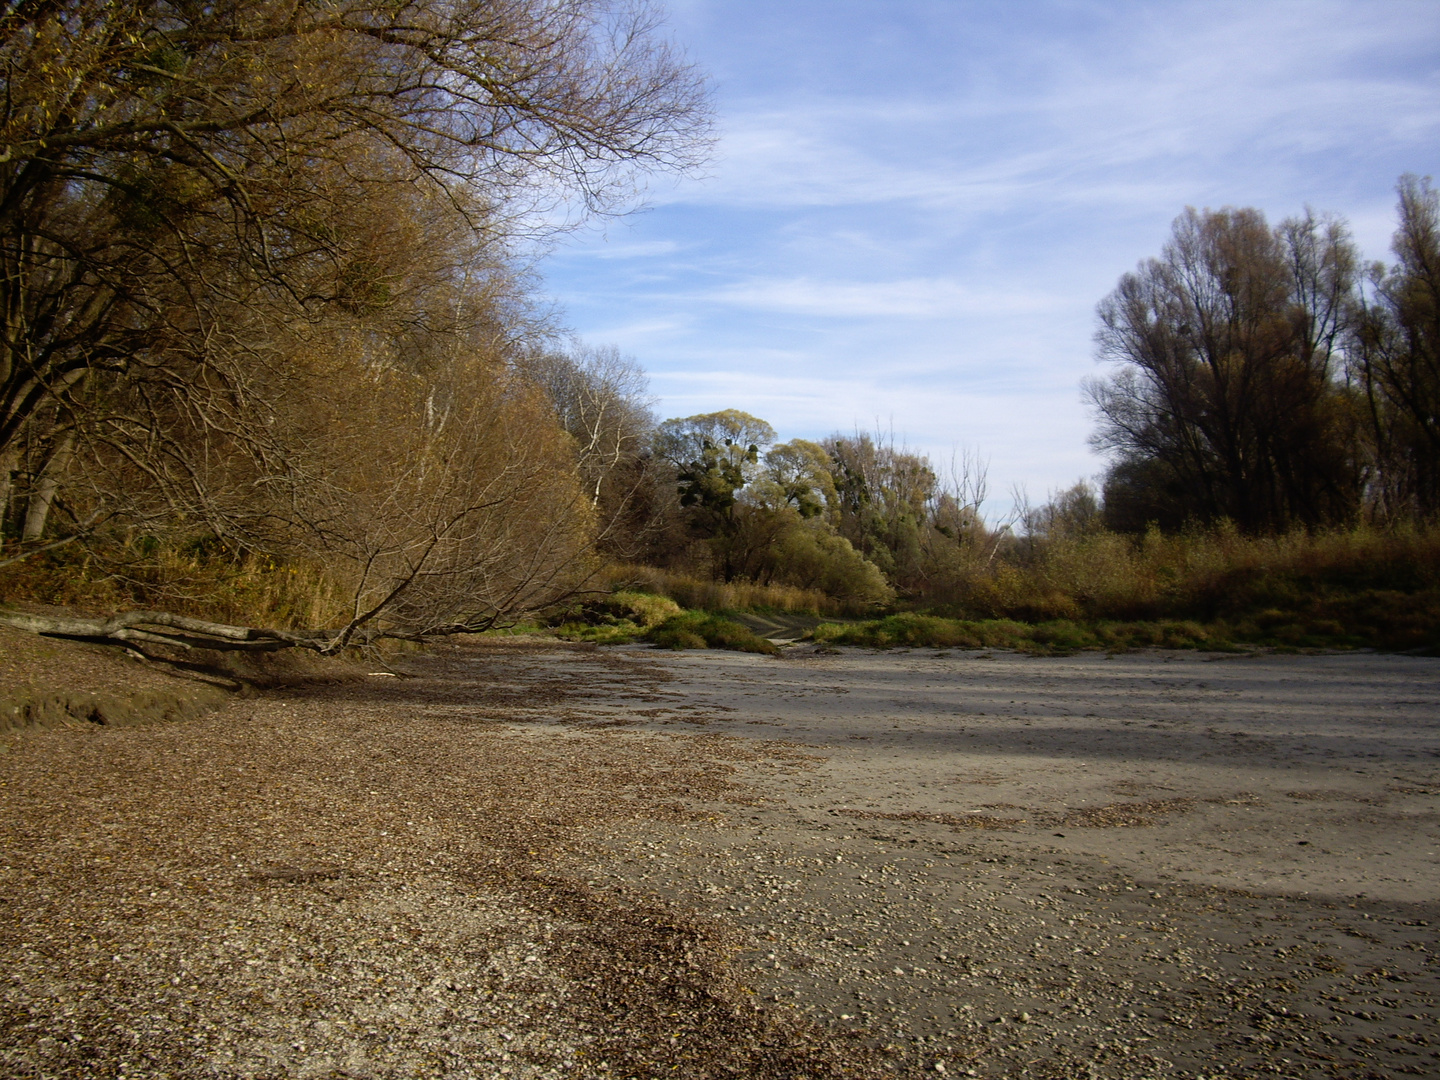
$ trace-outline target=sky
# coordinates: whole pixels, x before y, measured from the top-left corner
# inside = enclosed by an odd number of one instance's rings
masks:
[[[989,461],[990,515],[998,514],[1018,487],[1035,502],[1105,468],[1086,443],[1093,424],[1080,384],[1105,372],[1094,360],[1095,306],[1137,262],[1157,254],[1184,207],[1256,206],[1276,221],[1308,207],[1345,216],[1366,259],[1388,259],[1397,179],[1403,173],[1440,176],[1440,0],[1152,0],[670,0],[670,34],[712,81],[719,139],[704,175],[652,183],[645,210],[565,238],[538,268],[564,324],[588,344],[617,346],[647,370],[660,419],[736,407],[770,421],[782,440],[877,428],[944,468],[967,452]]]

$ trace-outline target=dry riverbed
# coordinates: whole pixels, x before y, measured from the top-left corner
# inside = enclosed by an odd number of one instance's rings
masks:
[[[236,700],[205,718],[122,729],[85,724],[5,735],[0,781],[0,1067],[6,1076],[687,1076],[1381,1077],[1440,1075],[1440,940],[1440,660],[1375,655],[1219,657],[1180,653],[1034,659],[1001,653],[789,649],[785,658],[471,642],[396,662],[401,678],[363,673]]]

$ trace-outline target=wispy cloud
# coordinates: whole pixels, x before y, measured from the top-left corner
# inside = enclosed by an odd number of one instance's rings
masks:
[[[696,298],[756,310],[783,312],[828,318],[864,319],[882,317],[936,318],[978,314],[988,315],[1031,315],[1055,308],[1056,298],[1033,292],[1006,292],[979,289],[956,280],[922,278],[871,282],[830,281],[803,277],[787,279],[748,279],[727,284]]]
[[[880,420],[942,458],[956,442],[986,448],[1001,486],[1020,479],[1038,494],[1096,469],[1077,383],[1093,371],[1093,306],[1137,260],[1154,253],[1184,205],[1257,205],[1276,217],[1311,206],[1348,215],[1366,256],[1385,259],[1399,172],[1440,173],[1440,21],[1433,3],[1408,0],[1312,0],[1255,4],[1250,0],[1028,0],[1022,4],[911,0],[673,0],[682,37],[720,82],[721,144],[709,178],[655,189],[655,209],[609,237],[589,237],[558,253],[547,272],[582,334],[630,350],[650,370],[666,416],[737,406],[764,416],[785,433],[814,435]]]
[[[580,258],[607,260],[647,259],[662,256],[673,256],[683,250],[683,245],[672,239],[650,239],[652,240],[620,242],[601,240],[576,249],[573,254]]]
[[[1440,134],[1440,97],[1435,77],[1375,64],[1373,53],[1417,52],[1415,38],[1436,44],[1440,35],[1420,4],[1324,4],[1221,5],[1167,4],[1168,19],[1146,4],[1108,20],[1115,33],[1080,46],[1039,32],[1012,43],[1015,52],[987,60],[1039,75],[1028,81],[996,74],[978,89],[969,85],[918,94],[808,94],[777,108],[770,97],[752,93],[733,102],[724,126],[720,162],[713,182],[676,191],[675,198],[754,207],[813,207],[907,203],[979,214],[1041,198],[1069,205],[1161,200],[1169,203],[1218,162],[1249,176],[1292,167],[1296,155],[1351,154],[1381,142],[1411,143]]]

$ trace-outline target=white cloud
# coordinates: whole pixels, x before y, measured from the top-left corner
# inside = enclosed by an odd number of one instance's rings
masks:
[[[625,242],[616,242],[606,239],[579,247],[568,253],[581,258],[609,260],[653,258],[659,256],[673,255],[682,251],[682,244],[672,239],[659,239]]]
[[[1056,298],[1033,292],[1004,292],[978,289],[955,280],[924,279],[872,282],[827,281],[809,278],[753,279],[738,281],[701,295],[699,299],[752,309],[833,318],[865,318],[890,317],[939,318],[973,314],[992,316],[1033,314],[1054,309]]]
[[[1413,143],[1440,134],[1440,98],[1433,79],[1417,81],[1413,72],[1387,74],[1382,66],[1364,62],[1370,52],[1396,48],[1414,34],[1435,39],[1435,27],[1414,26],[1416,6],[1335,4],[1225,5],[1189,3],[1139,9],[1144,17],[1119,25],[1101,48],[1078,49],[1043,32],[1011,43],[1012,54],[978,58],[997,69],[978,93],[972,85],[900,98],[867,86],[865,95],[806,94],[777,107],[767,94],[729,102],[714,180],[678,189],[669,198],[719,205],[802,208],[910,203],[972,216],[1041,199],[1071,205],[1174,204],[1222,159],[1233,174],[1253,177],[1293,168],[1295,155],[1347,153],[1379,143]],[[1004,72],[1004,65],[1045,74],[1029,82]]]
[[[1278,219],[1307,205],[1347,215],[1366,256],[1386,259],[1398,173],[1440,173],[1440,28],[1432,3],[1343,0],[1256,3],[1236,0],[1033,0],[1013,5],[897,0],[793,0],[677,0],[697,58],[727,73],[720,155],[708,179],[655,190],[656,213],[638,216],[622,237],[581,241],[560,260],[566,300],[586,337],[633,351],[650,370],[666,416],[738,407],[765,417],[785,434],[810,434],[890,422],[915,445],[943,459],[952,445],[980,445],[993,459],[996,486],[1022,480],[1036,496],[1099,469],[1084,440],[1091,423],[1077,391],[1080,378],[1096,371],[1091,352],[1094,305],[1136,261],[1159,250],[1171,220],[1186,205],[1257,205]]]

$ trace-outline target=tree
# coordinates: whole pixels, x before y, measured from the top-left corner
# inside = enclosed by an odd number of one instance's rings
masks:
[[[1357,512],[1362,472],[1354,451],[1353,408],[1339,383],[1340,347],[1354,291],[1357,259],[1342,222],[1307,214],[1272,230],[1258,210],[1195,211],[1191,208],[1178,218],[1160,257],[1142,263],[1099,305],[1098,358],[1122,365],[1116,375],[1086,387],[1101,422],[1092,442],[1116,461],[1107,490],[1152,518],[1212,521],[1227,517],[1250,533],[1344,521]]]
[[[0,513],[35,543],[58,507],[77,536],[105,521],[193,536],[241,561],[257,553],[319,562],[346,604],[304,639],[328,650],[361,633],[409,634],[481,627],[562,595],[582,578],[595,533],[595,480],[605,486],[608,424],[581,458],[517,363],[541,336],[508,244],[546,212],[611,213],[626,208],[646,171],[685,168],[704,153],[706,114],[702,82],[661,39],[650,7],[637,0],[404,0],[192,5],[64,0],[6,7],[0,25],[0,395]]]
[[[736,510],[740,491],[760,476],[760,451],[775,441],[775,430],[765,421],[734,409],[664,421],[656,430],[654,454],[674,468],[679,504],[689,515],[692,533],[710,543],[722,580],[729,581],[745,572],[748,551],[773,539],[769,525]]]
[[[1406,175],[1399,181],[1399,222],[1392,246],[1397,262],[1388,272],[1378,264],[1371,270],[1369,294],[1362,301],[1353,339],[1353,370],[1364,392],[1378,470],[1372,493],[1379,516],[1390,519],[1433,519],[1440,515],[1440,197],[1428,180]]]
[[[628,500],[625,490],[615,491],[613,481],[626,471],[624,465],[636,462],[648,448],[655,426],[645,373],[633,358],[623,356],[614,346],[594,347],[577,344],[571,351],[535,350],[520,357],[519,370],[540,387],[554,408],[557,421],[573,440],[580,472],[594,508],[600,511],[603,497],[609,494],[607,519],[620,511]]]
[[[316,568],[323,574],[326,600],[304,626],[228,627],[152,612],[95,623],[85,635],[128,641],[248,648],[303,647],[330,654],[357,642],[482,630],[571,596],[590,568],[594,534],[589,498],[579,482],[571,440],[552,420],[549,404],[533,385],[474,341],[438,373],[385,362],[328,336],[291,351],[286,394],[276,395],[271,417],[278,443],[289,450],[282,474],[263,458],[247,455],[245,441],[204,456],[181,449],[150,457],[131,457],[95,442],[84,477],[101,501],[114,501],[116,490],[132,489],[168,508],[185,496],[160,490],[183,479],[206,493],[202,508],[233,499],[240,505],[225,517],[228,533],[189,532],[196,540],[214,540],[217,556],[238,561],[273,561]],[[3,616],[0,620],[51,633],[80,633],[73,621]],[[124,557],[99,544],[92,554],[101,560]],[[150,518],[186,530],[158,513]],[[142,505],[128,516],[144,520]]]
[[[676,468],[681,506],[694,508],[708,524],[728,517],[737,500],[737,493],[758,476],[761,449],[773,443],[776,432],[767,422],[737,409],[664,421],[656,430],[655,453]]]
[[[759,503],[774,508],[790,506],[804,519],[822,517],[832,508],[837,497],[829,456],[820,444],[802,439],[797,439],[775,446],[765,452],[763,473],[755,485],[751,496]]]
[[[358,314],[385,303],[390,284],[351,228],[355,209],[375,205],[378,188],[427,200],[489,244],[532,210],[566,200],[595,213],[622,208],[644,169],[686,167],[702,152],[706,119],[701,82],[667,47],[645,5],[585,0],[342,0],[338,3],[109,4],[94,0],[10,4],[0,18],[0,65],[6,85],[0,112],[0,473],[25,472],[18,443],[34,423],[56,432],[30,433],[29,446],[43,455],[27,471],[42,482],[62,444],[64,425],[118,382],[157,381],[201,423],[225,427],[263,342],[239,337],[229,315],[266,308],[299,322],[340,305]],[[98,372],[106,387],[86,386]]]
[[[929,507],[937,492],[938,478],[928,458],[895,447],[893,440],[862,434],[847,436],[836,434],[823,443],[830,458],[836,497],[835,527],[866,558],[877,564],[897,587],[908,589],[917,585],[922,574],[923,539],[929,524]]]
[[[1052,540],[1079,538],[1097,531],[1102,527],[1101,505],[1098,492],[1089,482],[1082,480],[1071,487],[1051,496],[1041,507],[1027,508],[1022,512],[1021,519],[1027,537]]]

